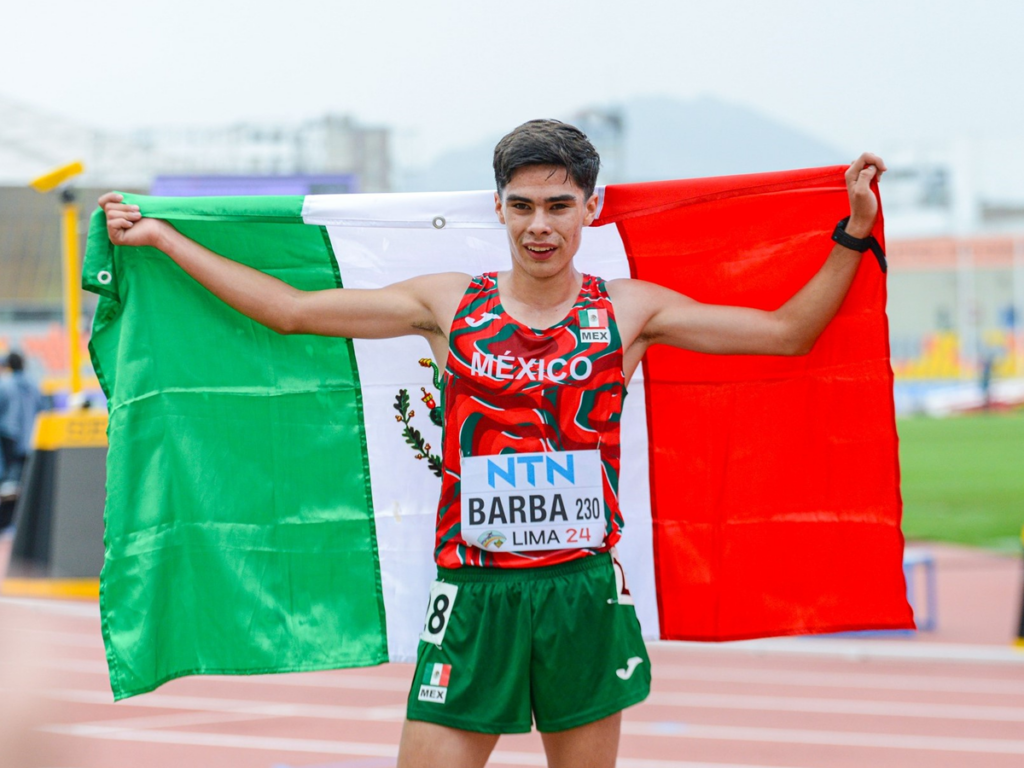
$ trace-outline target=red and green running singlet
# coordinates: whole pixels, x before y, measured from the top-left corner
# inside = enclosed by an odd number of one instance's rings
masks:
[[[524,326],[506,313],[500,301],[496,272],[473,278],[461,302],[451,327],[448,362],[443,376],[443,479],[438,513],[435,558],[440,566],[535,567],[561,563],[608,550],[619,540],[622,521],[617,497],[620,460],[620,418],[625,392],[621,341],[603,279],[584,274],[580,293],[571,311],[561,322],[543,331]]]

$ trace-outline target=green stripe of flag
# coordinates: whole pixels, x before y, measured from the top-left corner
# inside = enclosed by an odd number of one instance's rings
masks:
[[[101,211],[95,216],[83,273],[84,286],[101,294],[89,350],[110,405],[105,557],[101,583],[101,610],[113,691],[117,699],[144,692],[183,674],[280,672],[368,665],[387,661],[387,646],[358,375],[351,340],[305,336],[281,336],[245,318],[206,292],[164,255],[151,249],[109,247]],[[167,219],[184,234],[218,252],[307,290],[340,287],[340,276],[323,229],[301,223],[302,198],[136,199],[145,214]]]

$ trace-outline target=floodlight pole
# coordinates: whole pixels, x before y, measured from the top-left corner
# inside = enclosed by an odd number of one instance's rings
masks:
[[[30,184],[36,191],[44,194],[61,187],[62,215],[62,229],[64,317],[69,349],[69,366],[70,400],[75,403],[82,389],[81,377],[80,324],[81,317],[78,221],[79,211],[74,191],[67,182],[84,171],[84,166],[79,160],[55,169],[33,180]]]
[[[82,391],[80,329],[81,313],[79,245],[78,223],[79,211],[73,188],[67,187],[61,192],[62,208],[63,273],[64,313],[69,345],[70,389],[71,401],[77,400],[77,395]]]

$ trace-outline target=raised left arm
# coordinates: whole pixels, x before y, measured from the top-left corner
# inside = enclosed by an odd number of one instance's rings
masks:
[[[669,289],[638,281],[616,281],[608,286],[619,314],[619,303],[634,322],[623,333],[628,358],[639,357],[650,344],[663,344],[714,354],[798,355],[807,353],[825,327],[837,312],[856,274],[862,254],[837,244],[821,268],[799,291],[777,310],[767,311],[749,308],[703,304]],[[865,152],[847,169],[846,178],[851,214],[845,231],[853,237],[864,238],[870,235],[878,212],[878,203],[870,184],[886,170],[881,157]]]

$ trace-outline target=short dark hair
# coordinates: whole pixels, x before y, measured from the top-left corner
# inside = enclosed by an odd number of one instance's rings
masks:
[[[6,366],[14,372],[20,372],[24,370],[24,359],[18,352],[10,352],[6,359]]]
[[[551,119],[529,121],[519,126],[502,138],[495,147],[493,161],[497,192],[501,195],[515,172],[522,167],[536,165],[553,165],[565,168],[568,177],[583,190],[586,199],[590,198],[594,191],[600,166],[599,154],[583,132],[574,126]]]

